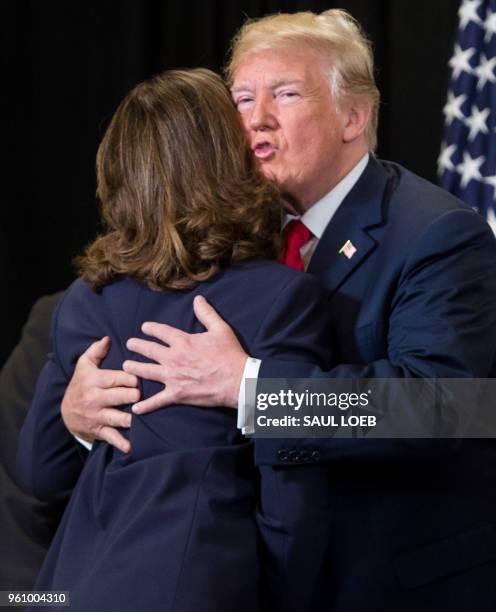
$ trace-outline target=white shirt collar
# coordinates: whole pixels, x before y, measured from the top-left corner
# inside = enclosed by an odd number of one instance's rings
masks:
[[[322,198],[314,204],[300,217],[289,214],[287,214],[284,225],[293,219],[300,219],[304,225],[308,228],[317,239],[320,239],[325,229],[338,209],[344,199],[355,185],[365,169],[369,160],[369,153],[367,152],[348,174],[329,192]]]

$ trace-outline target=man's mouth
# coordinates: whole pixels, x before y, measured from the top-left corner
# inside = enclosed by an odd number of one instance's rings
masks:
[[[255,156],[259,159],[266,159],[273,155],[276,149],[272,143],[264,141],[266,142],[260,142],[255,145],[253,149]]]

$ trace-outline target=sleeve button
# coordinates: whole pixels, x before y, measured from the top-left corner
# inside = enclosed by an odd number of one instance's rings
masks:
[[[301,457],[297,450],[291,450],[289,453],[289,457],[290,461],[295,462],[296,462],[300,461]]]

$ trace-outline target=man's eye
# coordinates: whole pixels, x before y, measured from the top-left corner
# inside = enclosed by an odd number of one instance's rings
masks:
[[[295,91],[289,90],[286,90],[279,92],[276,94],[279,99],[283,101],[292,101],[295,99],[299,98],[299,93]]]
[[[253,98],[246,96],[239,98],[236,102],[236,106],[238,110],[242,110],[246,109],[252,104],[253,100]]]

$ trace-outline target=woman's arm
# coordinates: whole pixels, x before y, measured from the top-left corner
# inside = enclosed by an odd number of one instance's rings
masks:
[[[55,354],[52,352],[38,379],[34,399],[20,433],[17,455],[17,477],[21,487],[39,498],[59,502],[67,501],[83,467],[85,452],[65,427],[60,414],[60,404],[68,382]]]
[[[89,288],[80,281],[76,281],[65,293],[54,312],[51,325],[52,350],[38,379],[33,400],[20,433],[17,454],[17,479],[22,487],[39,498],[55,501],[67,501],[82,469],[87,452],[76,441],[64,425],[60,412],[60,405],[72,373],[75,359],[92,338],[92,329],[95,324],[95,316],[88,316],[91,311]]]

